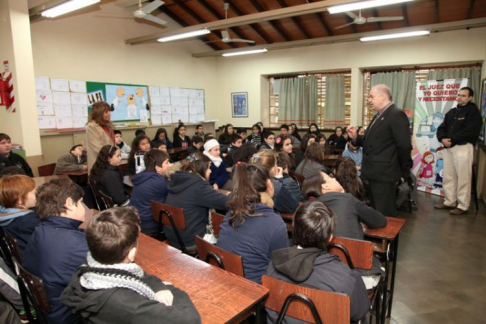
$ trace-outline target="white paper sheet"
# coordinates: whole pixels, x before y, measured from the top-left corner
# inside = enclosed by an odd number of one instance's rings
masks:
[[[49,78],[47,77],[36,77],[35,80],[35,89],[38,90],[50,90],[50,85]]]
[[[197,109],[197,113],[199,114],[203,114],[205,113],[204,106],[198,106]]]
[[[200,121],[201,121],[205,120],[205,115],[203,114],[198,114],[197,116],[197,120]]]
[[[52,102],[37,102],[36,107],[37,105],[37,111],[39,116],[48,115],[54,115],[54,110]]]
[[[160,89],[160,96],[170,96],[170,88],[165,86],[161,86]]]
[[[181,122],[182,120],[182,114],[173,113],[172,116],[172,120],[174,123],[178,123],[180,119]]]
[[[152,104],[151,109],[151,113],[154,114],[161,114],[162,112],[162,106],[158,105]]]
[[[57,117],[71,117],[72,115],[71,105],[54,104],[54,109],[56,118]]]
[[[196,90],[197,94],[196,95],[197,97],[203,99],[204,97],[204,90]]]
[[[59,92],[53,91],[52,94],[52,100],[54,104],[66,105],[70,105],[71,103],[71,97],[69,92]]]
[[[87,117],[88,115],[88,109],[87,105],[83,105],[73,104],[72,107],[72,115],[76,117]]]
[[[57,129],[60,129],[73,128],[73,121],[72,117],[56,117],[56,125]]]
[[[147,110],[144,109],[139,111],[140,118],[140,122],[145,123],[149,122],[148,121],[148,119]]]
[[[71,93],[71,102],[72,104],[87,105],[88,103],[88,98],[86,93]]]
[[[189,121],[189,116],[187,113],[182,115],[182,120],[181,118],[182,123],[188,123]]]
[[[160,94],[160,87],[158,86],[149,86],[149,93],[151,97],[154,96],[159,96]]]
[[[151,118],[152,125],[161,125],[162,123],[162,115],[158,114],[156,114],[152,113]]]
[[[189,92],[189,97],[192,98],[196,98],[197,96],[197,90],[195,89],[190,89]]]
[[[67,79],[51,79],[51,89],[54,91],[59,91],[68,92],[69,90],[69,84]]]
[[[180,97],[180,89],[177,87],[170,87],[170,96],[173,97]]]
[[[69,80],[69,85],[71,92],[84,93],[86,93],[87,92],[86,83],[85,81],[75,80]]]
[[[38,117],[38,123],[39,129],[55,129],[56,127],[56,122],[55,117],[51,116],[52,117]]]
[[[172,116],[170,115],[162,115],[162,124],[168,124],[172,123]]]
[[[37,91],[36,92],[36,101],[39,103],[43,103],[47,102],[52,103],[52,94],[50,90],[39,90]]]
[[[189,115],[189,123],[196,123],[198,121],[197,116],[198,115]]]
[[[168,96],[161,96],[160,99],[160,104],[165,105],[171,105],[171,98]]]
[[[87,117],[74,117],[72,118],[73,124],[73,128],[85,128],[85,127],[87,123]]]
[[[172,106],[161,106],[161,114],[167,115],[168,113],[169,115],[172,114]]]
[[[161,97],[159,96],[151,96],[150,99],[151,104],[154,105],[160,105],[161,103]]]
[[[195,106],[191,106],[190,104],[189,109],[189,114],[197,114],[198,110],[197,108],[199,107]]]
[[[185,98],[187,98],[189,95],[189,90],[187,89],[180,89],[179,92],[179,96]]]

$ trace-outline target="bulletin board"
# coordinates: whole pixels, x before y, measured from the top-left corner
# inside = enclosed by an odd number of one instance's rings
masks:
[[[112,83],[92,82],[88,81],[86,83],[88,102],[90,106],[97,101],[106,101],[114,109],[111,114],[111,120],[115,122],[125,122],[129,121],[142,122],[147,122],[150,117],[148,89],[147,85],[122,84],[118,83]]]

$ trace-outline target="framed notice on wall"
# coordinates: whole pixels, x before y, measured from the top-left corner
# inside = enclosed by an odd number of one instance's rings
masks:
[[[231,99],[232,117],[248,117],[248,96],[247,92],[239,92],[237,93],[231,93]]]

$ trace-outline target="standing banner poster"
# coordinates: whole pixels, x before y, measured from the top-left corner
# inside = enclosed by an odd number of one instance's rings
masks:
[[[443,145],[438,140],[436,135],[437,129],[443,121],[446,113],[457,105],[456,97],[460,88],[467,86],[468,78],[459,78],[458,79],[430,80],[417,82],[412,143],[413,147],[412,153],[413,165],[412,171],[417,178],[417,189],[421,191],[443,196],[442,183],[443,166],[442,153]]]

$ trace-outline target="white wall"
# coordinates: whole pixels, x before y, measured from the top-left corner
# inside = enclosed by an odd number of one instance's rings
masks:
[[[363,88],[361,69],[365,68],[449,63],[470,61],[481,62],[486,59],[486,28],[437,33],[426,37],[365,43],[355,42],[271,51],[265,54],[225,58],[218,58],[218,67],[219,89],[221,94],[218,98],[218,108],[221,112],[220,120],[225,120],[237,126],[249,126],[261,120],[260,109],[267,109],[267,93],[262,92],[264,79],[261,75],[278,74],[292,72],[337,70],[352,69],[352,123],[361,123]],[[248,92],[249,118],[231,118],[231,92]],[[485,70],[483,66],[483,75]]]

